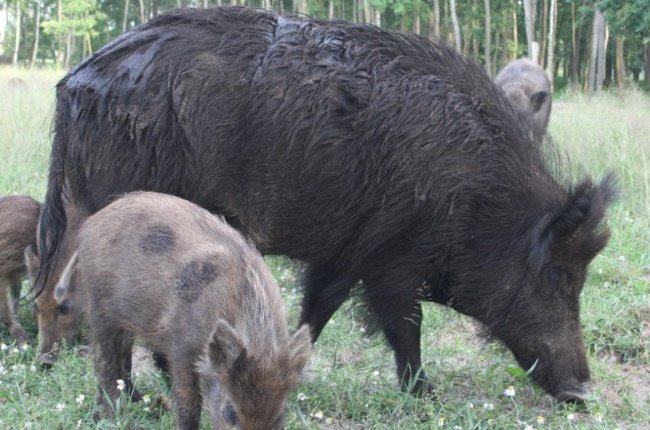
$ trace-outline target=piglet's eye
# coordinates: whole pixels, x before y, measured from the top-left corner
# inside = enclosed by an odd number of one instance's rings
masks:
[[[69,300],[64,300],[62,303],[57,306],[57,312],[62,315],[67,315],[71,310],[72,306]]]
[[[238,418],[237,414],[231,405],[227,405],[224,410],[223,415],[224,413],[224,419],[226,423],[232,426],[235,426],[238,422]]]

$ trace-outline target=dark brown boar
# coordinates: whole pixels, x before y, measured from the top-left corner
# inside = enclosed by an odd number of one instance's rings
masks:
[[[78,288],[86,290],[88,316],[94,350],[94,364],[99,386],[97,400],[110,415],[111,409],[102,391],[115,400],[120,394],[116,382],[121,379],[133,398],[140,397],[131,384],[131,350],[135,336],[140,336],[154,349],[167,358],[176,404],[179,429],[198,429],[202,401],[206,405],[217,429],[274,430],[281,429],[287,394],[294,387],[311,351],[311,337],[306,324],[291,337],[287,329],[287,321],[279,289],[259,253],[235,230],[218,217],[182,199],[157,193],[133,193],[117,200],[88,219],[79,233],[78,250],[66,268],[54,292],[57,302],[62,303],[75,293],[68,289],[70,278],[76,273]]]
[[[95,213],[121,193],[144,189],[176,195],[223,216],[264,254],[283,254],[307,263],[301,322],[310,324],[314,340],[354,287],[359,287],[369,309],[395,353],[398,377],[403,387],[421,391],[431,388],[421,368],[421,303],[431,299],[479,320],[496,338],[504,342],[525,369],[538,363],[531,377],[558,399],[584,399],[589,376],[579,323],[579,299],[590,261],[605,246],[609,234],[604,225],[605,211],[615,194],[614,180],[608,176],[599,183],[586,178],[573,185],[557,180],[544,155],[553,148],[537,144],[528,121],[522,121],[505,95],[480,67],[443,43],[367,25],[279,16],[270,12],[240,7],[184,9],[167,12],[115,39],[69,72],[59,83],[47,195],[40,222],[39,247],[42,257],[35,289],[51,295],[54,286],[50,279],[66,229],[63,195],[88,213]]]
[[[5,196],[0,198],[0,320],[7,328],[18,344],[28,343],[29,339],[27,334],[16,318],[16,313],[23,279],[27,272],[24,257],[25,250],[28,246],[36,247],[36,234],[41,204],[29,196]]]
[[[38,348],[40,355],[40,361],[43,366],[48,367],[52,366],[56,361],[63,342],[69,346],[80,340],[82,323],[84,319],[84,304],[83,291],[76,292],[76,281],[73,274],[69,282],[69,289],[75,290],[75,294],[70,294],[66,300],[60,303],[56,302],[52,294],[43,294],[35,298],[37,322],[38,326]],[[76,249],[77,244],[76,237],[80,227],[87,216],[74,205],[65,204],[66,217],[68,221],[61,247],[61,257],[53,271],[52,281],[56,282],[65,267],[65,263],[69,260]],[[39,263],[39,257],[33,248],[29,247],[25,252],[25,257],[30,279],[33,283]]]

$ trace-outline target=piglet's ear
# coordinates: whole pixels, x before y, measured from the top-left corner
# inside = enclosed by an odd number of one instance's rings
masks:
[[[609,231],[603,224],[604,217],[606,209],[617,196],[617,190],[615,178],[610,173],[598,185],[594,185],[590,180],[586,180],[577,186],[575,190],[570,193],[568,201],[562,211],[558,213],[548,226],[544,235],[551,248],[551,252],[555,249],[565,249],[569,247],[579,247],[575,251],[585,254],[592,254],[591,258],[604,247],[609,237]]]
[[[224,367],[230,369],[239,358],[245,355],[246,350],[242,343],[240,338],[230,324],[223,319],[219,319],[216,324],[212,339],[209,344],[208,355],[210,360],[216,367],[220,368]]]
[[[303,324],[293,336],[290,341],[290,369],[296,373],[300,373],[306,364],[312,352],[312,341],[311,332],[308,324]]]

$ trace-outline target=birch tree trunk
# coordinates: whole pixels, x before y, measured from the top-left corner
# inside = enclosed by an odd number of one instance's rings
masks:
[[[538,58],[539,56],[539,46],[535,39],[535,15],[537,0],[523,0],[525,23],[526,34],[528,49],[528,57],[534,62],[539,64]]]
[[[539,40],[540,42],[540,50],[539,63],[542,68],[546,68],[546,59],[544,53],[547,48],[546,43],[548,35],[547,31],[548,9],[548,0],[543,0],[542,8],[541,27],[541,31]]]
[[[549,13],[549,21],[547,62],[547,75],[550,81],[551,85],[551,93],[553,89],[554,79],[554,65],[555,31],[555,26],[557,18],[557,0],[551,0],[550,8]]]
[[[20,0],[16,0],[15,7],[15,33],[14,48],[12,58],[12,65],[16,66],[18,62],[18,55],[20,46],[21,24],[21,13]]]
[[[418,35],[421,34],[421,25],[420,10],[420,6],[419,2],[416,2],[415,6],[414,17],[413,32]]]
[[[8,16],[7,9],[8,5],[4,2],[1,8],[0,6],[0,57],[4,56],[5,50],[5,42],[6,38],[5,38],[7,22],[7,14]]]
[[[626,76],[624,54],[624,45],[625,37],[618,35],[615,37],[616,57],[616,71],[617,85],[619,89],[624,89],[626,85],[625,84]]]
[[[145,11],[144,0],[139,0],[140,16],[140,22],[141,24],[145,22]]]
[[[450,6],[450,10],[453,28],[454,34],[455,47],[458,53],[462,53],[462,45],[460,28],[456,11],[456,0],[449,0]]]
[[[592,48],[587,89],[591,92],[602,90],[605,74],[605,18],[601,11],[596,7],[593,21],[592,42]]]
[[[328,18],[331,19],[329,20],[334,19],[334,0],[329,0],[328,5]]]
[[[34,38],[34,42],[30,64],[30,68],[34,68],[38,52],[40,33],[40,19],[41,15],[40,13],[41,9],[40,0],[35,0],[35,15]]]
[[[436,38],[440,38],[441,34],[440,25],[440,0],[433,0],[433,9],[432,13],[433,19],[433,33]]]
[[[128,16],[129,4],[129,0],[125,0],[124,5],[124,12],[122,26],[122,31],[123,33],[126,32],[127,28]]]
[[[485,67],[487,74],[491,79],[493,75],[492,72],[491,49],[491,21],[490,0],[484,0],[485,16]]]

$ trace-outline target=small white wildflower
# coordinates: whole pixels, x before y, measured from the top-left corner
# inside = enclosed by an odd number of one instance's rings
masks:
[[[125,383],[123,379],[119,379],[116,381],[117,387],[117,389],[122,392],[123,391],[124,391],[126,387],[125,388]]]
[[[483,404],[483,409],[490,411],[494,410],[494,405],[491,403],[486,402],[486,403]]]
[[[533,429],[535,428],[530,425],[526,425],[524,428],[524,430],[535,430]]]
[[[56,408],[56,410],[60,412],[64,410],[65,408],[65,404],[61,403],[58,403],[55,408]]]
[[[603,419],[603,414],[598,412],[594,414],[594,418],[597,423],[602,423]]]
[[[3,342],[1,342],[0,345],[0,350],[4,351],[4,350],[8,349],[8,346]]]
[[[303,401],[307,400],[307,396],[304,393],[300,392],[297,396],[297,400],[302,402]]]
[[[80,406],[84,401],[85,399],[85,395],[84,394],[80,394],[76,397],[76,401]]]
[[[151,401],[151,396],[149,394],[145,394],[144,396],[143,394],[142,400],[144,404],[149,404]]]
[[[506,388],[503,394],[508,397],[514,397],[515,395],[515,388],[511,385]]]
[[[567,418],[568,421],[574,421],[576,417],[575,414],[571,413],[569,414],[568,414],[566,418]]]
[[[603,274],[603,270],[602,269],[598,269],[598,274],[601,275]]]
[[[380,373],[380,372],[376,370],[375,371],[374,370],[372,374],[373,376],[374,377],[379,377]]]
[[[36,366],[33,363],[30,367],[30,371],[32,372],[36,372],[38,370]]]
[[[457,425],[452,428],[455,430],[462,430],[464,429],[460,426]]]
[[[470,402],[470,403],[467,404],[467,406],[469,409],[473,409],[474,408],[474,404]]]
[[[24,423],[24,428],[32,428],[33,424],[33,422],[29,421],[28,421]]]
[[[5,366],[1,366],[0,364],[0,376],[4,375],[6,371],[4,367]]]
[[[150,408],[148,406],[144,406],[143,409],[143,411],[148,412],[150,412]]]
[[[30,347],[29,344],[25,343],[24,342],[21,346],[21,348],[23,351],[27,351],[29,348]]]
[[[363,327],[361,327],[360,330],[361,333],[365,333],[366,331],[367,330]]]
[[[445,417],[444,416],[440,416],[437,421],[437,425],[440,427],[443,427],[445,425],[446,421]]]
[[[76,428],[81,428],[82,423],[83,425],[83,420],[81,419],[79,419],[76,424]]]
[[[324,415],[323,411],[320,410],[315,413],[316,414],[311,414],[310,416],[318,420],[322,420],[324,416]]]
[[[18,354],[20,352],[18,348],[15,347],[11,349],[11,353],[14,354]]]
[[[619,261],[624,261],[626,260],[625,256],[622,255],[618,257]]]
[[[537,424],[541,425],[545,424],[545,419],[544,417],[540,415],[541,416],[537,416],[536,420]]]

